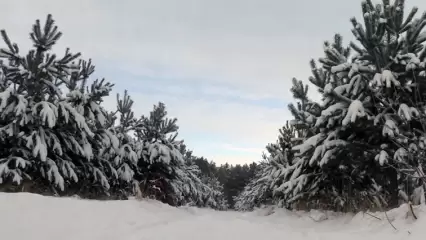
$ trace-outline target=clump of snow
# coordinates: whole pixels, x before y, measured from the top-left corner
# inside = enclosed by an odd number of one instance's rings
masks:
[[[388,163],[389,156],[387,152],[383,150],[382,149],[379,155],[378,153],[375,157],[375,160],[379,162],[380,166],[384,166],[383,165]]]
[[[91,201],[74,198],[54,198],[25,193],[14,194],[6,193],[0,193],[0,211],[2,215],[0,226],[0,235],[2,239],[15,240],[29,239],[36,240],[55,240],[59,239],[70,240],[143,239],[156,240],[173,239],[177,240],[184,239],[224,240],[231,239],[257,240],[262,239],[280,239],[305,240],[317,239],[338,240],[365,240],[372,239],[376,240],[411,239],[423,239],[426,232],[425,228],[426,220],[425,207],[413,207],[418,220],[414,219],[407,204],[387,212],[387,217],[384,212],[372,213],[345,214],[330,212],[315,211],[307,212],[295,212],[270,207],[257,210],[249,213],[230,212],[219,212],[211,210],[188,207],[174,208],[156,201],[148,200],[138,201],[133,199],[126,201]],[[389,224],[387,218],[392,222],[397,231]]]
[[[379,86],[385,86],[386,88],[390,88],[393,86],[400,86],[400,82],[396,79],[393,73],[389,70],[385,70],[381,73],[376,73],[373,79],[373,84]]]
[[[399,134],[399,130],[394,120],[390,119],[387,119],[384,126],[383,125],[382,135],[384,136],[388,136],[392,138],[396,136],[395,135]]]
[[[342,64],[335,66],[334,65],[331,69],[331,72],[334,73],[341,72],[347,70],[351,67],[351,64],[349,63],[342,63]]]
[[[411,117],[415,117],[419,115],[419,113],[417,109],[413,107],[409,107],[409,106],[403,103],[404,104],[400,104],[400,106],[398,110],[398,115],[402,116],[408,121],[409,121],[413,118]]]
[[[333,91],[333,87],[331,83],[328,83],[324,88],[324,93],[329,94]]]
[[[362,103],[358,100],[354,100],[350,105],[347,113],[345,117],[342,122],[342,125],[345,126],[349,124],[349,122],[355,122],[358,117],[362,117],[365,116],[365,111]]]

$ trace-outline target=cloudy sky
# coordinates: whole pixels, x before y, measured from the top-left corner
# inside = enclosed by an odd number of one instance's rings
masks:
[[[28,34],[35,19],[45,20],[46,14],[51,13],[64,34],[56,48],[57,53],[69,46],[74,52],[81,51],[84,58],[92,58],[97,67],[96,76],[105,78],[116,85],[113,95],[105,103],[108,108],[115,107],[115,94],[128,89],[135,102],[135,112],[139,115],[148,113],[154,104],[161,100],[167,105],[170,116],[177,117],[181,136],[197,155],[206,157],[219,163],[228,162],[234,164],[260,160],[265,144],[275,141],[279,129],[290,116],[286,106],[292,100],[289,88],[293,77],[306,81],[310,73],[309,60],[322,56],[322,41],[331,39],[335,33],[341,33],[347,42],[351,38],[349,17],[360,17],[360,1],[355,0],[161,0],[15,0],[2,2],[0,9],[0,28],[7,30],[11,39],[23,49],[30,47]],[[419,0],[407,0],[407,6],[419,6],[421,10],[426,10],[426,4]]]

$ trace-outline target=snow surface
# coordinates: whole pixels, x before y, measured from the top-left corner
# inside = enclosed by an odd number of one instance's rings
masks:
[[[382,220],[361,213],[354,215],[314,211],[308,212],[291,212],[281,209],[267,208],[248,213],[230,212],[218,212],[211,210],[186,207],[176,208],[151,200],[106,201],[80,200],[76,198],[56,198],[24,193],[13,194],[0,192],[0,239],[15,240],[98,240],[129,240],[184,239],[223,240],[280,239],[303,240],[353,240],[384,239],[388,240],[399,239],[423,239],[426,233],[426,207],[415,207],[416,216],[420,219],[414,220],[406,204],[386,213],[397,231],[389,224],[384,213],[371,213]]]

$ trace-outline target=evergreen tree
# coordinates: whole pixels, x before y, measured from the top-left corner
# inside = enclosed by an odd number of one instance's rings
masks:
[[[117,111],[108,115],[109,125],[117,137],[115,145],[103,151],[105,158],[113,159],[115,166],[118,170],[118,180],[116,186],[118,190],[127,194],[131,194],[133,190],[140,191],[143,197],[153,198],[174,205],[190,204],[201,207],[211,207],[217,209],[227,209],[223,203],[221,190],[219,185],[211,179],[206,180],[193,160],[192,152],[187,150],[183,142],[176,140],[178,127],[176,118],[171,119],[167,117],[166,106],[161,102],[155,106],[148,116],[142,116],[138,119],[135,118],[132,110],[133,102],[126,91],[122,100],[117,95]],[[118,116],[120,120],[116,123]]]
[[[34,48],[24,56],[20,55],[18,46],[11,42],[5,31],[0,31],[7,48],[0,48],[0,146],[0,189],[14,188],[9,184],[22,185],[24,181],[33,187],[34,192],[47,194],[70,195],[76,194],[82,197],[99,199],[108,198],[125,198],[142,190],[144,197],[151,197],[174,205],[193,204],[200,207],[227,208],[223,195],[222,186],[214,175],[215,165],[207,165],[211,173],[203,175],[190,152],[186,151],[182,141],[177,141],[177,118],[169,119],[164,103],[159,103],[148,116],[135,117],[133,111],[133,102],[126,90],[123,96],[117,95],[117,108],[115,112],[107,112],[101,105],[104,97],[108,96],[114,85],[102,80],[95,80],[90,85],[89,80],[95,69],[91,61],[79,60],[80,54],[72,54],[68,48],[62,58],[51,53],[52,48],[62,35],[54,24],[53,18],[49,14],[44,26],[37,20],[30,35]]]
[[[34,47],[25,56],[21,55],[17,44],[11,42],[5,31],[0,31],[7,48],[0,48],[1,69],[0,98],[0,138],[2,149],[0,153],[0,183],[11,181],[19,185],[25,179],[49,188],[51,192],[63,191],[67,188],[77,184],[81,186],[85,183],[94,188],[105,190],[110,188],[109,179],[114,178],[115,169],[111,165],[109,161],[105,161],[97,157],[98,152],[108,140],[108,131],[104,129],[106,113],[100,105],[102,98],[108,95],[113,85],[103,81],[95,81],[88,90],[86,84],[95,67],[89,61],[78,60],[80,53],[72,54],[68,48],[62,58],[49,52],[62,35],[49,14],[44,26],[37,20],[30,35]]]
[[[158,103],[148,117],[142,116],[140,120],[141,124],[135,128],[138,144],[138,152],[140,152],[140,157],[138,163],[138,169],[142,172],[135,178],[143,184],[143,193],[156,196],[155,198],[160,199],[173,205],[178,205],[183,201],[184,196],[188,196],[191,191],[195,191],[195,186],[193,182],[188,182],[188,186],[182,186],[183,182],[187,181],[188,176],[184,176],[185,161],[179,149],[180,142],[176,141],[178,126],[176,125],[177,119],[171,119],[167,118],[167,112],[163,103]]]
[[[208,207],[220,210],[224,210],[228,209],[228,205],[225,199],[223,191],[223,185],[219,182],[217,178],[214,174],[216,170],[215,164],[211,162],[209,163],[205,158],[201,157],[194,156],[192,151],[188,150],[183,142],[181,145],[181,150],[180,150],[184,157],[187,167],[193,171],[197,173],[197,177],[202,181],[196,186],[200,189],[198,191],[200,194],[195,202],[191,201],[191,205],[202,207]]]
[[[293,107],[291,108],[296,120],[302,122],[306,129],[303,143],[291,149],[296,153],[289,169],[292,178],[285,180],[280,189],[287,204],[304,202],[312,207],[330,208],[344,210],[356,210],[375,207],[395,207],[398,203],[398,196],[418,203],[424,200],[424,161],[423,155],[424,141],[424,100],[425,60],[426,52],[424,44],[426,38],[422,28],[426,25],[426,13],[415,20],[416,7],[404,18],[404,0],[398,0],[391,4],[389,0],[375,6],[368,0],[362,3],[364,26],[354,18],[350,19],[354,28],[352,32],[361,45],[350,42],[350,48],[356,53],[350,57],[348,49],[342,46],[341,37],[337,34],[333,44],[326,43],[324,51],[326,56],[320,60],[322,67],[319,71],[312,61],[313,76],[310,80],[319,90],[324,99],[320,106],[302,113]]]
[[[118,93],[117,96],[117,108],[115,112],[111,112],[107,114],[107,129],[113,134],[109,134],[110,144],[105,145],[108,147],[103,148],[100,155],[103,159],[107,159],[112,162],[113,166],[117,169],[115,180],[111,191],[113,195],[124,197],[135,193],[133,188],[139,183],[134,180],[136,175],[140,173],[138,166],[139,155],[136,150],[138,146],[136,140],[132,135],[132,132],[141,124],[140,120],[135,118],[132,108],[134,103],[126,91],[125,91],[122,99]]]
[[[279,193],[281,189],[277,189],[287,177],[288,173],[288,169],[291,163],[292,155],[291,151],[292,143],[295,139],[296,135],[296,129],[288,123],[279,130],[280,134],[276,143],[268,144],[266,148],[268,153],[263,155],[263,160],[257,167],[255,174],[244,188],[244,190],[235,197],[235,209],[242,211],[253,210],[253,208],[271,204],[283,205],[282,198]]]

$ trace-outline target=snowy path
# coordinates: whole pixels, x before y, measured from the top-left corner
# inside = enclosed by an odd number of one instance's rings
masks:
[[[68,240],[149,240],[187,239],[220,240],[282,239],[301,240],[347,240],[360,239],[365,240],[372,239],[376,240],[411,239],[423,239],[426,232],[426,222],[422,217],[426,218],[426,214],[418,208],[420,219],[416,221],[406,216],[407,210],[403,207],[387,213],[399,231],[394,230],[385,219],[381,221],[365,215],[359,214],[355,216],[329,216],[329,220],[318,222],[312,220],[313,213],[292,213],[281,210],[266,217],[266,210],[249,213],[223,212],[216,212],[209,210],[186,208],[177,209],[154,201],[114,201],[108,202],[50,198],[28,194],[12,194],[0,193],[0,239],[15,240],[55,240],[59,239]],[[376,216],[383,217],[378,212]]]

